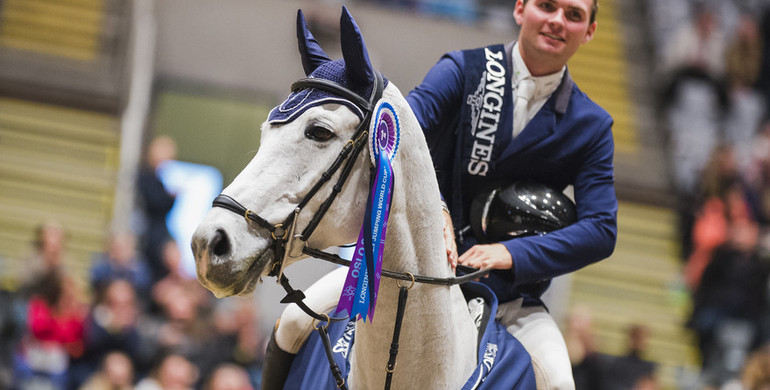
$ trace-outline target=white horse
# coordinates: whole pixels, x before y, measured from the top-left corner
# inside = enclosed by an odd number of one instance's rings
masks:
[[[362,118],[345,98],[333,96],[324,103],[291,112],[286,102],[275,109],[288,112],[280,121],[268,121],[262,126],[261,146],[255,157],[223,192],[272,225],[280,223],[300,205],[318,179],[354,134]],[[446,259],[440,194],[426,141],[415,117],[398,88],[391,82],[383,89],[382,98],[394,107],[401,125],[399,150],[392,162],[395,180],[383,262],[383,269],[437,277],[452,277],[453,273]],[[400,336],[400,351],[392,385],[394,389],[459,389],[475,369],[477,357],[477,331],[459,287],[417,284],[410,292]],[[219,297],[251,294],[259,278],[269,275],[277,261],[273,234],[263,226],[222,208],[211,208],[192,238],[199,281]],[[348,380],[351,389],[382,389],[396,312],[398,292],[397,281],[382,277],[374,321],[358,324]],[[339,194],[310,237],[305,237],[308,246],[318,248],[337,246],[356,241],[362,224],[369,188],[371,158],[369,148],[365,148],[356,158],[351,172]],[[344,9],[341,24],[343,60],[330,61],[307,30],[300,12],[298,23],[300,47],[306,74],[323,68],[326,73],[342,70],[348,89],[371,91],[375,76],[359,31],[349,14]],[[327,197],[340,174],[340,169],[301,209],[293,222],[296,232],[302,231]],[[302,257],[292,252],[281,267],[294,263]]]

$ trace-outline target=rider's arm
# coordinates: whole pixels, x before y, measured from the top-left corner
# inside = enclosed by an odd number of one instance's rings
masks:
[[[433,144],[430,140],[442,136],[452,136],[451,122],[454,116],[459,111],[462,102],[463,82],[462,72],[463,62],[463,57],[460,52],[451,52],[443,56],[429,71],[419,86],[409,92],[406,98],[426,136],[429,145]]]
[[[452,122],[462,103],[463,80],[462,76],[463,58],[460,52],[453,52],[445,55],[431,68],[420,85],[410,92],[406,98],[416,117],[426,137],[429,146],[435,145],[438,138],[445,137],[454,137],[453,133]],[[457,264],[458,254],[454,235],[454,231],[449,209],[444,202],[443,216],[445,221],[444,226],[444,234],[448,262],[454,271]],[[433,155],[436,150],[431,148],[432,157],[437,161]]]
[[[603,122],[582,130],[595,132],[591,143],[586,147],[574,184],[578,221],[571,225],[543,236],[524,237],[503,242],[512,257],[516,285],[548,279],[571,272],[610,256],[615,247],[617,232],[617,200],[614,188],[613,165],[613,154],[614,146],[611,131],[612,120],[608,116]]]

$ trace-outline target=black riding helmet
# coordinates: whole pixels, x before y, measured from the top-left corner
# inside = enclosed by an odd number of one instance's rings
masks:
[[[472,203],[470,213],[471,227],[476,238],[480,243],[487,243],[505,241],[514,238],[544,234],[567,226],[577,221],[577,214],[575,204],[564,194],[540,183],[528,181],[519,181],[511,184],[483,191],[476,195]]]

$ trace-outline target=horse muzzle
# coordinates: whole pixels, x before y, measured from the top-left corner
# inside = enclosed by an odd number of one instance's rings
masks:
[[[229,215],[221,215],[220,210],[212,210],[198,227],[192,237],[191,244],[195,259],[197,276],[200,283],[218,297],[222,297],[234,295],[247,295],[254,291],[257,281],[273,258],[273,251],[268,247],[269,239],[251,235],[238,236],[230,231],[245,232],[249,229],[229,229],[225,227],[242,221],[228,221],[224,223],[221,219],[231,219]]]

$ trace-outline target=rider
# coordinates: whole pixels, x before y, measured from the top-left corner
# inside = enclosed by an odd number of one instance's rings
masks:
[[[592,39],[596,29],[597,0],[517,0],[513,16],[520,27],[519,39],[506,44],[446,53],[427,74],[423,82],[406,97],[423,129],[430,147],[445,205],[447,256],[453,268],[457,263],[477,268],[496,269],[483,282],[491,287],[501,302],[496,316],[530,353],[540,389],[575,389],[570,362],[562,335],[540,298],[553,277],[571,272],[609,256],[615,247],[617,203],[614,189],[612,117],[580,91],[568,72],[566,63],[579,47]],[[480,188],[521,180],[535,181],[560,190],[573,185],[578,219],[574,224],[548,234],[484,244],[465,227],[470,226],[471,204]],[[454,235],[455,226],[458,230],[456,243]]]

